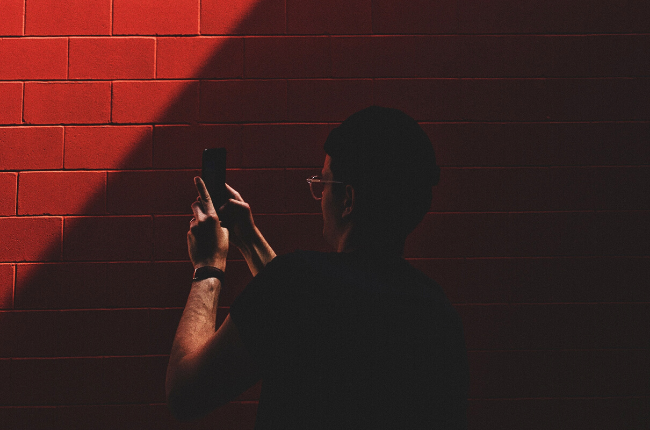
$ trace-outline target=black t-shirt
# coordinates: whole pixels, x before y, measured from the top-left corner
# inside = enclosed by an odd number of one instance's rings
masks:
[[[262,375],[262,389],[255,429],[466,429],[468,374],[467,357],[461,321],[440,287],[401,258],[375,258],[359,253],[322,253],[301,251],[275,258],[251,282],[231,306],[230,313],[245,345],[257,362]]]

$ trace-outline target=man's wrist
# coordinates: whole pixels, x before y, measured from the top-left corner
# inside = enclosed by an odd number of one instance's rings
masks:
[[[220,281],[223,282],[225,274],[223,270],[219,268],[212,266],[202,266],[195,269],[193,277],[193,281],[199,281],[204,280],[210,278],[216,278]]]
[[[200,268],[209,266],[210,267],[215,267],[225,272],[226,266],[226,258],[221,258],[211,261],[206,261],[198,262],[193,265],[195,270]]]

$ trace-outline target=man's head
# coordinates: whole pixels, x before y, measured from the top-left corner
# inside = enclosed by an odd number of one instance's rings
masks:
[[[431,187],[439,181],[439,170],[432,145],[426,134],[411,117],[399,110],[373,106],[352,115],[329,134],[324,146],[327,157],[323,173],[332,174],[331,180],[341,181],[345,185],[333,184],[330,188],[328,198],[324,195],[322,204],[325,223],[324,232],[329,241],[328,231],[346,226],[353,229],[357,241],[369,243],[374,241],[394,243],[403,242],[408,234],[420,223],[431,204]]]

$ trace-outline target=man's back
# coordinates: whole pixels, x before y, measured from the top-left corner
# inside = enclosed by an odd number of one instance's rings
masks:
[[[256,428],[429,428],[452,429],[465,427],[468,376],[466,352],[460,320],[439,286],[399,258],[379,258],[359,253],[331,253],[299,252],[276,258],[255,278],[231,307],[231,316],[245,344],[258,363],[263,379],[263,385]]]

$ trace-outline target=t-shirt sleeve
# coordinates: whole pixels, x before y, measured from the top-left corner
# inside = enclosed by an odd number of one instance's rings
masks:
[[[297,307],[295,290],[295,286],[301,271],[300,259],[292,254],[277,257],[273,260],[246,286],[244,290],[235,300],[230,308],[230,316],[237,328],[244,344],[263,371],[275,360],[281,357],[274,357],[286,349],[284,343],[290,342],[292,326],[291,318]]]

